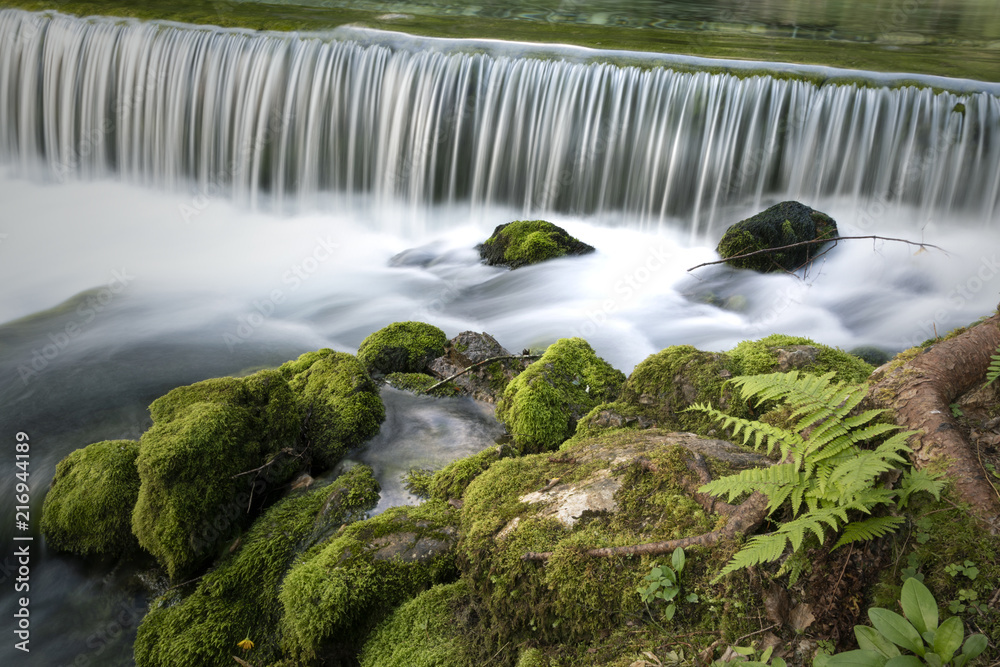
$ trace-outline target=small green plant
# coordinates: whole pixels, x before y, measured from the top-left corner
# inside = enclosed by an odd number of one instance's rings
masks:
[[[674,551],[671,558],[672,568],[668,566],[655,564],[650,573],[644,578],[649,584],[644,588],[640,586],[637,590],[644,604],[648,606],[650,602],[654,602],[659,599],[667,603],[664,614],[668,620],[672,620],[676,612],[676,599],[681,590],[679,578],[685,566],[686,558],[683,548],[678,547]],[[685,597],[685,601],[693,603],[698,601],[698,596],[692,593]]]
[[[991,357],[991,361],[987,371],[986,380],[987,378],[986,386],[988,386],[994,382],[1000,375],[1000,347],[999,345]]]
[[[953,418],[959,418],[965,415],[961,409],[958,403],[953,403],[948,405],[949,407]]]
[[[964,626],[960,618],[953,616],[939,624],[938,606],[931,592],[915,578],[910,578],[903,584],[900,601],[905,617],[886,609],[875,607],[869,609],[868,614],[873,626],[855,626],[854,630],[860,649],[829,656],[817,656],[813,667],[945,667],[964,667],[981,654],[989,644],[983,634],[974,634],[966,639]],[[911,654],[904,654],[901,649]]]
[[[775,656],[772,658],[774,647],[770,647],[759,653],[754,646],[746,647],[733,646],[729,649],[740,658],[720,659],[713,661],[709,667],[786,667],[786,663],[783,658]]]
[[[756,398],[758,406],[767,401],[783,401],[790,410],[789,421],[796,420],[790,429],[731,416],[709,405],[697,404],[688,409],[714,416],[736,436],[743,434],[743,442],[772,453],[777,447],[782,461],[767,468],[753,468],[716,480],[698,489],[716,496],[727,496],[730,502],[742,494],[759,491],[767,496],[770,514],[789,504],[792,517],[772,533],[752,537],[715,579],[735,570],[781,559],[789,542],[794,553],[800,551],[807,535],[815,535],[821,544],[830,530],[843,531],[834,548],[856,541],[873,539],[895,531],[906,520],[899,516],[872,516],[858,520],[858,514],[870,514],[879,506],[905,506],[911,494],[922,489],[938,496],[945,483],[922,470],[905,472],[899,489],[891,489],[880,483],[883,473],[908,464],[904,456],[911,451],[905,442],[913,432],[899,430],[898,426],[874,421],[884,410],[870,410],[853,414],[868,392],[865,384],[832,383],[833,372],[817,376],[795,372],[736,377],[729,381],[739,387],[747,401]],[[874,443],[896,430],[873,449],[859,447],[864,442]]]

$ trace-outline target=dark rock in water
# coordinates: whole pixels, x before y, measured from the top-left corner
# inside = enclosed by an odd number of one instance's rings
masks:
[[[581,255],[594,252],[595,248],[571,236],[563,229],[551,223],[540,220],[533,221],[517,221],[497,226],[491,237],[476,247],[488,265],[507,266],[512,269],[567,255]]]
[[[879,367],[889,361],[894,356],[877,347],[871,346],[860,346],[849,350],[849,354],[857,357],[869,364],[875,367]]]
[[[835,221],[827,215],[795,201],[787,201],[775,205],[758,214],[732,225],[725,233],[719,243],[717,250],[723,259],[766,249],[772,249],[803,242],[826,238],[833,239],[839,235]],[[819,253],[824,244],[812,244],[730,261],[726,263],[735,268],[756,270],[760,272],[793,271],[803,266]]]
[[[445,379],[475,364],[499,357],[508,357],[513,355],[504,348],[489,334],[465,331],[446,343],[444,355],[433,360],[429,365],[430,370],[440,379]],[[503,393],[508,383],[528,365],[528,360],[508,359],[497,359],[453,380],[450,384],[479,400],[491,403],[495,403]]]
[[[438,248],[431,246],[422,246],[422,247],[407,249],[393,256],[389,261],[389,267],[414,267],[425,268],[431,265],[438,259],[440,252]]]

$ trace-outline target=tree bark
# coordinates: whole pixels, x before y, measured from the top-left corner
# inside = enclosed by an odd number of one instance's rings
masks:
[[[900,366],[875,375],[867,398],[875,407],[888,408],[894,412],[896,422],[904,428],[922,431],[910,439],[911,459],[916,468],[922,468],[933,462],[947,460],[947,473],[954,479],[956,488],[962,499],[972,505],[976,514],[996,527],[1000,503],[973,451],[952,417],[950,406],[959,397],[984,382],[991,358],[1000,343],[1000,313],[955,337],[935,344]]]

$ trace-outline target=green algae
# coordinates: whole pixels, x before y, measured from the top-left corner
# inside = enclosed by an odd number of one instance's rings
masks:
[[[416,507],[394,507],[373,518],[352,524],[333,539],[306,552],[296,563],[286,577],[279,596],[283,611],[282,627],[284,649],[293,658],[306,661],[320,659],[323,655],[353,653],[360,649],[366,635],[398,605],[433,585],[454,580],[456,573],[454,557],[456,511],[445,503],[431,501]]]
[[[430,324],[409,321],[393,323],[373,333],[363,340],[358,351],[358,358],[371,373],[385,374],[396,373],[421,373],[430,361],[444,354],[447,337],[443,331]]]
[[[559,340],[552,344],[541,357],[510,382],[497,405],[496,416],[506,426],[518,448],[525,453],[553,449],[573,434],[578,420],[599,404],[615,400],[624,381],[624,375],[595,354],[587,342],[579,338]]]
[[[56,471],[42,508],[41,530],[49,546],[55,549],[86,555],[122,556],[137,551],[139,547],[131,527],[132,512],[139,493],[140,479],[136,464],[139,451],[139,442],[126,440],[116,440],[95,443],[71,453],[56,465]]]
[[[241,653],[235,644],[248,635],[254,643],[253,663],[265,664],[280,657],[280,624],[282,609],[278,599],[281,584],[297,554],[330,537],[344,523],[354,519],[377,502],[379,489],[370,468],[356,466],[327,486],[284,499],[269,509],[239,541],[219,565],[203,577],[189,595],[184,596],[178,588],[155,600],[139,628],[135,644],[135,659],[138,667],[186,667],[193,664],[228,664],[233,653]]]

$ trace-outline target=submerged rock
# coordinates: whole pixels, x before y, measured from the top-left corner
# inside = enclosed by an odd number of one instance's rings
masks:
[[[487,264],[494,266],[506,266],[512,269],[568,255],[581,255],[594,252],[595,248],[571,236],[562,228],[543,220],[517,221],[497,226],[490,238],[476,247]]]
[[[46,494],[42,510],[41,530],[49,547],[82,555],[121,556],[138,550],[139,545],[132,531],[132,512],[140,489],[140,477],[135,463],[139,452],[139,442],[127,440],[115,440],[95,443],[73,452],[59,462],[49,490]]]
[[[421,373],[425,371],[429,362],[444,354],[444,349],[447,338],[443,331],[432,325],[420,322],[406,321],[391,324],[365,338],[359,347],[358,358],[371,374],[386,375],[392,373]]]
[[[795,201],[786,201],[775,205],[758,214],[730,226],[722,237],[717,248],[719,255],[725,259],[765,249],[774,248],[817,239],[833,239],[839,235],[835,221],[827,215]],[[808,263],[820,250],[823,244],[812,244],[740,259],[733,259],[727,262],[730,266],[762,272],[785,271],[794,271]]]
[[[596,355],[587,342],[579,338],[559,339],[547,349],[543,356],[510,382],[497,406],[496,416],[505,425],[522,453],[532,453],[554,448],[572,435],[576,429],[578,420],[598,405],[616,399],[626,376]]]

